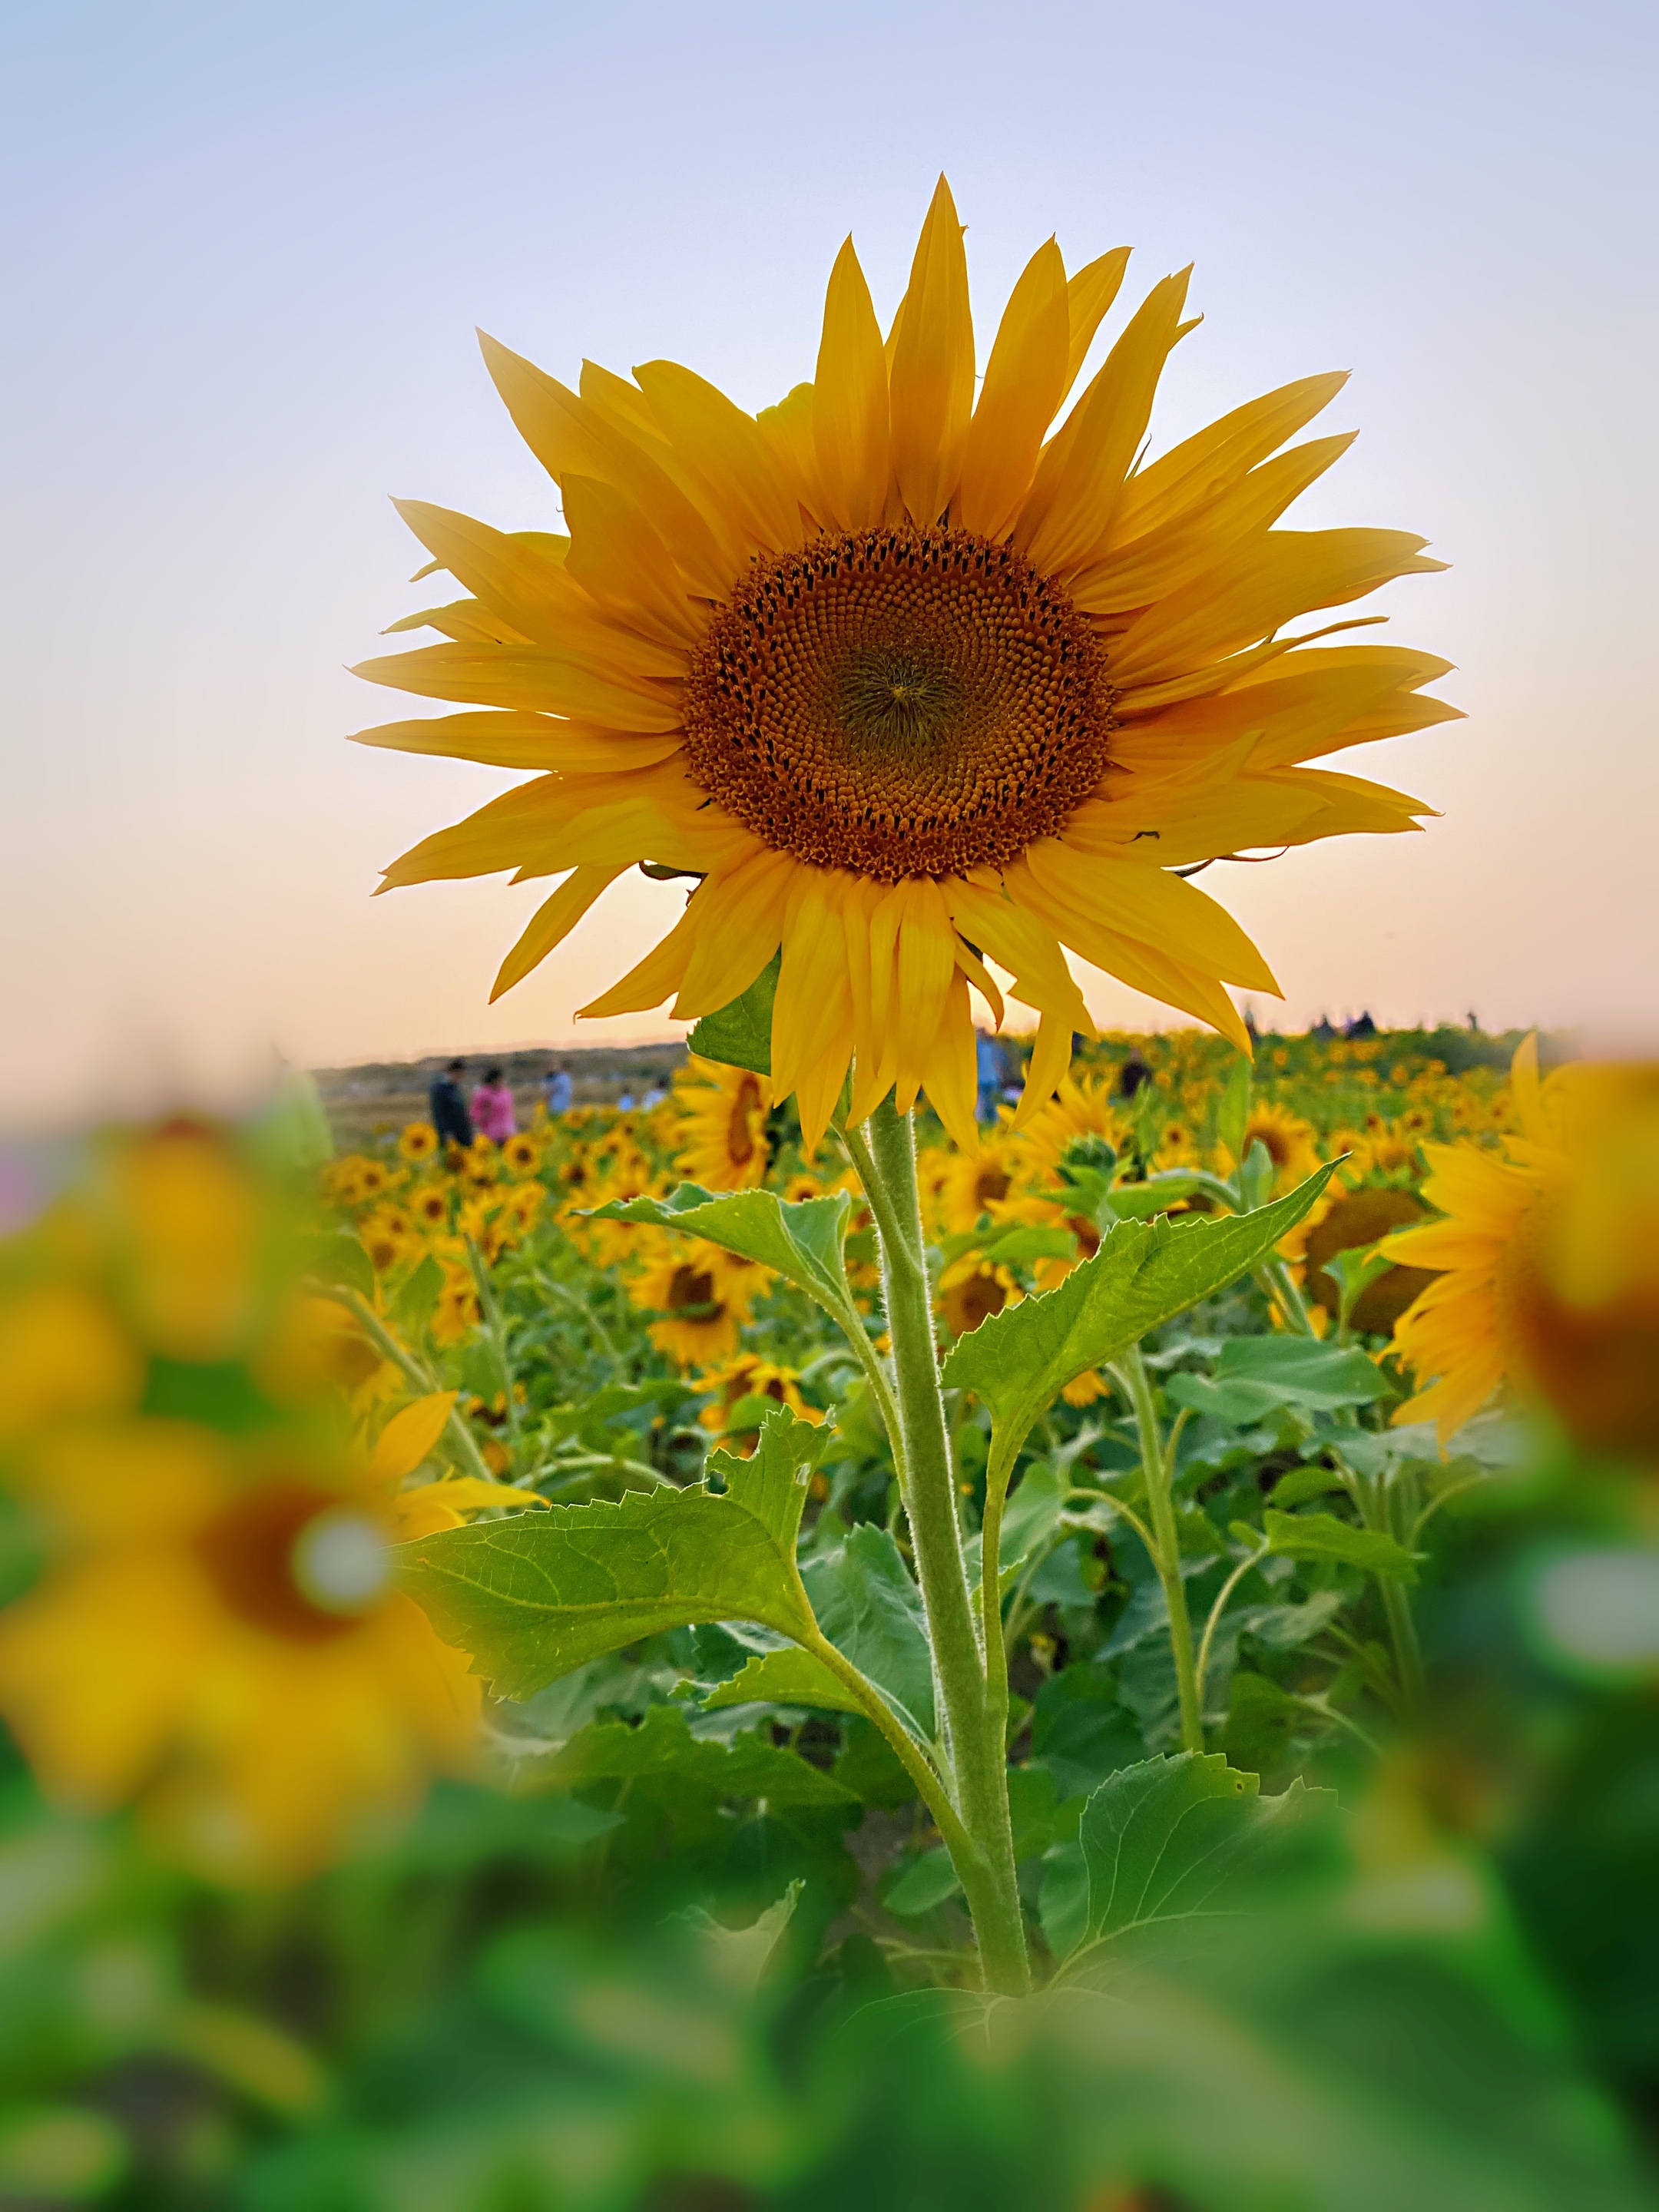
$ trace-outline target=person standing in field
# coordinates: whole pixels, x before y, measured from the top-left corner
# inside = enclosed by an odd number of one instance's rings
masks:
[[[488,1068],[483,1081],[474,1091],[471,1103],[471,1120],[477,1132],[498,1144],[516,1134],[516,1118],[513,1093],[503,1079],[501,1067]]]
[[[544,1099],[547,1111],[550,1116],[560,1116],[570,1111],[574,1092],[573,1081],[568,1068],[561,1061],[544,1080]]]
[[[460,1085],[465,1067],[465,1062],[459,1058],[450,1060],[444,1071],[433,1080],[428,1095],[430,1121],[441,1140],[466,1147],[473,1141],[473,1128]]]

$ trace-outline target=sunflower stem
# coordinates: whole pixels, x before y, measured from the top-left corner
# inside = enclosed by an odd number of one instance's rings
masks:
[[[986,1987],[1000,1994],[1022,1995],[1030,1988],[1030,1971],[1013,1854],[1003,1726],[987,1680],[965,1568],[917,1187],[913,1124],[889,1096],[870,1116],[866,1188],[877,1228],[896,1388],[896,1411],[907,1477],[906,1506],[932,1646],[940,1738],[952,1803],[964,1835],[960,1846],[946,1836],[973,1917]]]
[[[1152,1544],[1149,1548],[1165,1598],[1178,1693],[1182,1748],[1201,1754],[1205,1748],[1200,1692],[1173,1501],[1174,1435],[1165,1443],[1158,1417],[1151,1380],[1138,1344],[1110,1371],[1132,1403],[1139,1437]]]

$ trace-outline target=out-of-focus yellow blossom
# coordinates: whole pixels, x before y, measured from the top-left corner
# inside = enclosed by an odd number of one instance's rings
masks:
[[[412,1164],[417,1164],[431,1158],[438,1152],[439,1140],[435,1128],[428,1122],[411,1122],[405,1127],[398,1139],[398,1151],[404,1159]]]
[[[1002,1310],[1008,1304],[1018,1302],[1024,1294],[1010,1268],[969,1255],[947,1267],[940,1276],[937,1304],[951,1336],[959,1337],[978,1328],[982,1322]]]
[[[1549,1405],[1580,1444],[1659,1464],[1659,1067],[1577,1066],[1540,1083],[1534,1039],[1517,1051],[1512,1072],[1513,1107],[1524,1134],[1505,1139],[1501,1155],[1468,1144],[1426,1146],[1430,1171],[1424,1194],[1446,1218],[1394,1237],[1384,1250],[1401,1261],[1439,1272],[1395,1328],[1396,1346],[1427,1387],[1395,1418],[1435,1420],[1443,1443],[1505,1385]]]
[[[440,1644],[422,1613],[391,1586],[389,1547],[518,1495],[443,1479],[408,1486],[439,1444],[453,1399],[434,1393],[380,1420],[382,1358],[344,1308],[301,1287],[276,1203],[231,1137],[199,1123],[179,1121],[106,1140],[81,1184],[33,1226],[0,1245],[0,1475],[39,1534],[45,1564],[33,1588],[0,1613],[0,1707],[50,1795],[94,1809],[136,1800],[147,1827],[170,1852],[219,1877],[265,1881],[301,1875],[413,1808],[433,1771],[464,1771],[471,1761],[479,1692],[464,1656]]]

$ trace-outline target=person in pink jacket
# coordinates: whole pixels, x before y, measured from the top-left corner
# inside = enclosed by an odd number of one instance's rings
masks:
[[[513,1093],[502,1079],[502,1071],[499,1066],[489,1068],[471,1096],[471,1114],[475,1131],[499,1144],[516,1134],[516,1121]]]

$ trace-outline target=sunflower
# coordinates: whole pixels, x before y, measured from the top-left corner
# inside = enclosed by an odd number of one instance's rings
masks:
[[[713,1394],[712,1401],[698,1415],[700,1424],[713,1433],[735,1442],[745,1454],[752,1452],[762,1419],[769,1404],[784,1405],[798,1417],[815,1425],[823,1422],[824,1412],[805,1401],[800,1391],[799,1370],[768,1362],[753,1353],[744,1353],[697,1379],[696,1390]]]
[[[390,1545],[459,1522],[483,1486],[445,1481],[400,1489],[436,1445],[453,1401],[441,1393],[393,1414],[370,1452],[350,1439],[365,1401],[336,1395],[343,1309],[302,1294],[284,1267],[284,1229],[272,1197],[229,1138],[197,1124],[178,1122],[111,1141],[90,1183],[0,1250],[0,1473],[40,1535],[46,1564],[33,1589],[0,1613],[0,1707],[49,1795],[79,1808],[138,1801],[145,1821],[172,1853],[216,1875],[266,1881],[302,1875],[417,1801],[431,1772],[468,1766],[479,1696],[465,1656],[441,1644],[420,1610],[390,1586]]]
[[[1267,1152],[1274,1170],[1273,1188],[1279,1193],[1291,1189],[1316,1172],[1321,1163],[1314,1125],[1285,1107],[1261,1099],[1252,1102],[1244,1127],[1242,1152],[1245,1159],[1258,1141]],[[1224,1145],[1221,1149],[1228,1170],[1239,1164]]]
[[[1239,850],[1416,826],[1419,801],[1301,763],[1444,719],[1455,710],[1419,694],[1448,664],[1399,647],[1322,644],[1285,626],[1436,564],[1400,531],[1276,529],[1279,516],[1351,442],[1336,435],[1279,451],[1341,388],[1340,374],[1310,377],[1247,403],[1146,466],[1139,464],[1162,366],[1185,331],[1186,273],[1158,283],[1051,435],[1123,276],[1124,248],[1068,275],[1051,240],[1019,276],[978,381],[962,228],[942,178],[885,340],[849,239],[832,270],[814,379],[754,417],[685,368],[652,361],[625,379],[588,363],[575,392],[489,338],[485,361],[517,428],[562,491],[568,536],[503,534],[459,514],[405,501],[405,521],[470,596],[417,617],[447,641],[362,665],[364,678],[469,710],[360,732],[362,742],[541,772],[394,863],[381,888],[501,872],[561,879],[501,965],[496,996],[532,971],[623,872],[637,864],[696,878],[682,918],[646,959],[581,1011],[590,1018],[662,1006],[687,1020],[731,1003],[781,954],[769,1043],[775,1095],[796,1094],[807,1149],[818,1142],[851,1066],[854,1121],[888,1093],[908,1112],[921,1088],[958,1142],[971,1139],[976,1087],[970,986],[1002,1019],[993,961],[1042,1018],[1021,1111],[1041,1105],[1066,1070],[1073,1032],[1095,1033],[1062,948],[1249,1045],[1225,985],[1276,989],[1256,947],[1185,875]]]
[[[505,1140],[501,1147],[501,1158],[509,1173],[515,1176],[533,1175],[539,1164],[540,1148],[535,1139],[528,1134],[520,1133]]]
[[[691,1058],[689,1076],[676,1084],[675,1096],[680,1115],[680,1147],[674,1164],[684,1178],[711,1192],[758,1187],[764,1180],[769,1158],[763,1124],[772,1099],[767,1081],[750,1070]]]
[[[974,1229],[983,1216],[1001,1219],[1030,1164],[1029,1158],[1012,1139],[975,1137],[951,1157],[936,1178],[935,1206],[945,1230],[955,1234]]]
[[[447,1193],[441,1187],[428,1186],[418,1191],[410,1201],[410,1212],[416,1224],[428,1234],[447,1229],[450,1220],[450,1200]]]
[[[953,1337],[959,1337],[978,1328],[983,1321],[1003,1310],[1011,1301],[1018,1302],[1022,1295],[1010,1269],[969,1255],[948,1266],[939,1278],[937,1306]]]
[[[1540,1085],[1534,1038],[1520,1047],[1512,1068],[1512,1110],[1524,1134],[1504,1139],[1502,1155],[1468,1144],[1424,1146],[1431,1167],[1423,1194],[1446,1218],[1389,1238],[1383,1252],[1401,1263],[1440,1272],[1395,1326],[1395,1347],[1428,1387],[1395,1414],[1396,1420],[1435,1420],[1443,1444],[1506,1383],[1549,1404],[1572,1436],[1591,1449],[1626,1452],[1659,1463],[1659,1069],[1570,1068]]]
[[[405,1126],[398,1139],[398,1151],[403,1158],[411,1163],[419,1163],[433,1157],[438,1150],[439,1139],[435,1128],[430,1123],[416,1121]]]
[[[687,1369],[725,1360],[738,1352],[740,1328],[749,1318],[753,1301],[769,1279],[767,1271],[702,1239],[677,1239],[663,1245],[627,1285],[634,1305],[662,1316],[651,1323],[648,1333],[657,1347]]]

